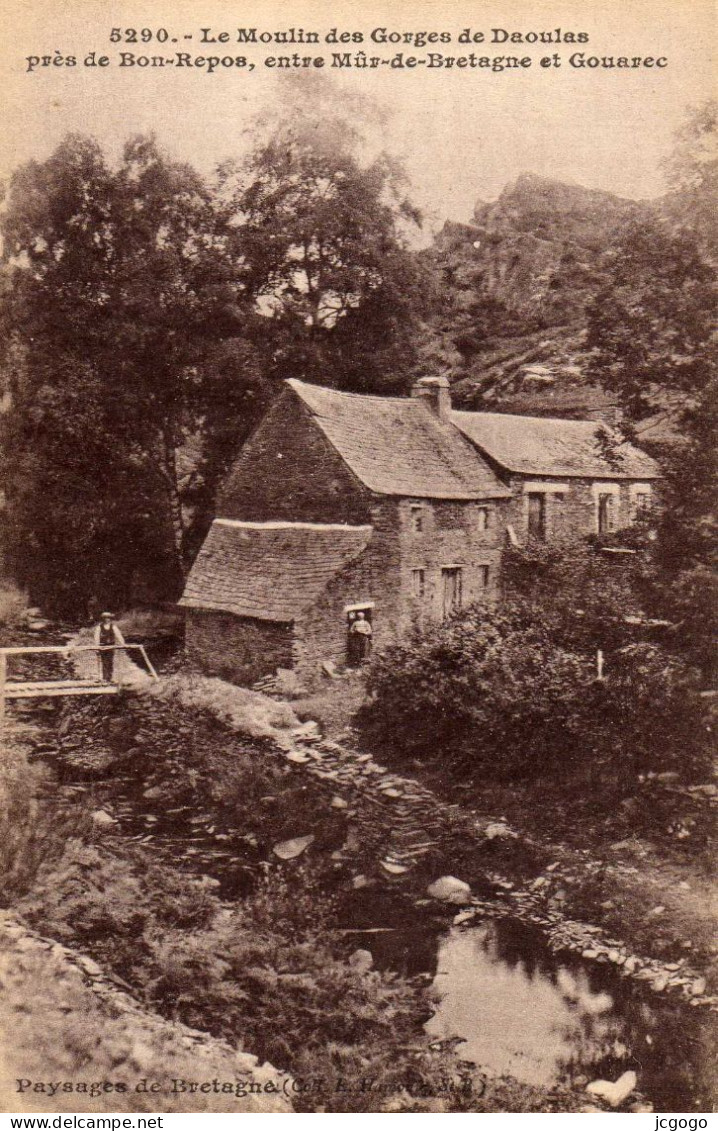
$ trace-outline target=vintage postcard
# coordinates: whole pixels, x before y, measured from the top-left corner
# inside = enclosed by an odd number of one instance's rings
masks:
[[[708,0],[369,0],[246,0],[70,0],[65,4],[3,0],[0,163],[0,1108],[13,1126],[138,1127],[239,1114],[631,1114],[652,1128],[706,1127],[715,1099],[716,930],[711,841],[714,820],[716,267],[718,256],[714,5]]]

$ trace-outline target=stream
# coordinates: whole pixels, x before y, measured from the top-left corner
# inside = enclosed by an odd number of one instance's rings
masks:
[[[667,996],[657,995],[606,965],[549,949],[540,930],[506,915],[454,923],[456,911],[408,898],[393,885],[347,892],[340,906],[337,925],[346,937],[348,954],[357,947],[371,951],[375,967],[431,980],[434,1010],[424,1029],[434,1043],[455,1043],[458,1057],[489,1076],[509,1075],[525,1084],[547,1086],[569,1083],[580,1089],[596,1078],[614,1080],[629,1068],[637,1071],[640,1091],[661,1112],[711,1111],[710,1082],[707,1064],[710,1046],[709,1015]],[[96,808],[107,806],[120,823],[114,834],[149,843],[180,866],[216,878],[220,897],[230,903],[248,891],[262,862],[262,852],[236,830],[210,828],[188,810],[156,813],[129,776],[120,774],[92,783],[62,780],[57,791],[67,803],[84,798]],[[38,756],[51,761],[52,733],[57,719],[55,711],[35,705],[21,711],[49,740],[35,744]]]
[[[398,904],[394,889],[377,898],[378,893],[356,893],[345,907],[345,919],[359,928],[349,937],[355,946],[371,950],[377,968],[431,977],[435,1011],[424,1027],[435,1043],[456,1043],[457,1056],[491,1076],[509,1075],[525,1084],[545,1086],[568,1083],[580,1089],[596,1078],[614,1080],[631,1068],[638,1074],[640,1091],[660,1112],[711,1111],[712,1084],[709,1063],[713,1030],[706,1012],[651,992],[632,979],[621,977],[613,966],[583,959],[573,953],[550,950],[540,929],[506,915],[447,924],[413,903]]]

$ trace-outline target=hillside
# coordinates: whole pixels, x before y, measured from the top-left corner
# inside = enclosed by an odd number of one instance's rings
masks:
[[[548,412],[564,415],[611,413],[612,401],[584,379],[585,306],[595,293],[601,277],[601,256],[612,237],[628,220],[649,214],[651,207],[602,192],[526,174],[505,188],[495,203],[477,202],[471,224],[446,223],[428,254],[441,278],[442,310],[433,327],[432,360],[448,364],[457,402],[468,407],[486,401],[507,411]]]

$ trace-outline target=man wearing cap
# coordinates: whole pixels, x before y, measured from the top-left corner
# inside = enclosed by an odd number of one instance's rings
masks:
[[[109,612],[103,612],[94,632],[94,644],[102,649],[108,648],[99,652],[103,681],[111,683],[113,678],[114,660],[115,652],[110,650],[109,646],[125,644],[124,638],[114,620],[113,614]]]

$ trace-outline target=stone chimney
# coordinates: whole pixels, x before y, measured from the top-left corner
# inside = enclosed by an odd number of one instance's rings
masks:
[[[448,378],[444,376],[428,376],[418,380],[412,387],[411,392],[412,398],[420,399],[441,421],[449,422],[451,408],[450,387]]]

